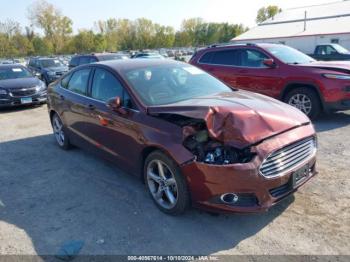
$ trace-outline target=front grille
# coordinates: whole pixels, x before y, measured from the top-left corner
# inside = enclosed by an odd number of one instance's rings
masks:
[[[10,92],[11,96],[16,97],[21,97],[30,96],[36,94],[36,89],[34,88],[21,88],[23,89],[19,89],[11,90]]]
[[[291,170],[301,163],[312,157],[316,151],[316,141],[315,137],[311,137],[292,144],[272,153],[269,157],[267,157],[263,163],[260,168],[260,172],[264,177],[271,178],[281,175]]]

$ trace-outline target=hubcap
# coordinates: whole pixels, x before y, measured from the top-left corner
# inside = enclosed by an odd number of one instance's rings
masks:
[[[311,100],[307,95],[303,94],[295,94],[289,99],[288,104],[300,110],[307,115],[309,115],[312,109],[312,104]]]
[[[148,164],[147,169],[147,183],[150,191],[153,197],[157,203],[161,206],[166,209],[171,209],[176,205],[178,198],[178,191],[176,181],[174,176],[172,172],[168,166],[163,162],[159,160],[153,160]]]
[[[52,124],[55,137],[59,145],[62,146],[64,145],[65,138],[63,129],[63,125],[61,121],[58,116],[55,115],[53,118]]]

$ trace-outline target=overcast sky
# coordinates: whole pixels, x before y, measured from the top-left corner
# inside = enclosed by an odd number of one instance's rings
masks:
[[[126,18],[133,19],[141,17],[149,18],[155,22],[165,25],[169,25],[179,29],[183,19],[193,17],[201,17],[210,22],[219,22],[242,23],[247,26],[251,27],[255,25],[255,19],[257,11],[260,7],[270,5],[277,5],[284,9],[308,5],[312,5],[333,2],[337,0],[240,0],[140,0],[48,0],[60,9],[64,14],[73,20],[73,26],[75,31],[80,28],[89,29],[93,27],[93,23],[98,20],[110,18]],[[6,20],[7,18],[18,21],[23,26],[28,24],[27,15],[27,9],[34,0],[0,0],[0,21]]]

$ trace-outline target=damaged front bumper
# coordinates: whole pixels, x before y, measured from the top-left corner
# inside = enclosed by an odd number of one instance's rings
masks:
[[[312,125],[306,125],[281,134],[267,140],[251,148],[257,155],[248,163],[243,163],[228,165],[211,165],[204,163],[195,161],[182,165],[181,169],[186,178],[191,194],[193,205],[211,211],[234,212],[242,212],[247,213],[265,211],[295,191],[304,184],[316,174],[316,158],[315,154],[306,158],[283,175],[272,178],[267,178],[260,174],[259,169],[264,160],[273,152],[302,139],[315,136],[315,132]],[[295,176],[297,172],[307,165],[308,174],[295,184]]]

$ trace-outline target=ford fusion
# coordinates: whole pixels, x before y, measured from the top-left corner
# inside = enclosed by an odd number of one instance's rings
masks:
[[[182,214],[190,205],[210,211],[221,212],[254,212],[265,211],[295,191],[316,174],[316,137],[314,128],[307,117],[300,110],[271,98],[246,91],[233,90],[215,78],[195,67],[184,63],[166,60],[136,59],[125,61],[110,61],[78,67],[50,86],[48,92],[48,109],[57,144],[63,149],[68,149],[73,145],[92,151],[117,164],[125,170],[142,178],[152,198],[159,209],[168,214]]]
[[[45,83],[35,77],[24,67],[20,65],[0,65],[0,107],[6,107],[27,104],[40,104],[46,102],[46,97],[47,89]]]

